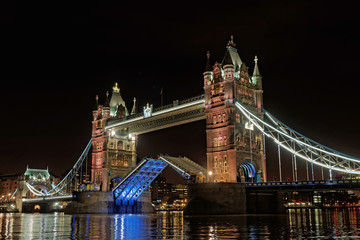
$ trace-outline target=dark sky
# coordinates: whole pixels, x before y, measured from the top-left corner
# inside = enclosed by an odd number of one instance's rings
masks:
[[[254,55],[258,55],[260,70],[263,76],[264,100],[265,108],[295,130],[336,150],[360,157],[359,138],[359,100],[358,95],[360,43],[360,18],[356,1],[243,1],[185,5],[180,1],[157,5],[152,1],[145,4],[135,1],[128,1],[115,4],[92,4],[73,3],[69,5],[58,3],[18,3],[11,1],[0,6],[1,37],[1,101],[2,105],[0,157],[0,173],[22,172],[26,167],[43,168],[47,167],[56,174],[60,174],[74,163],[91,136],[91,113],[96,93],[102,102],[106,93],[117,80],[127,105],[131,110],[132,98],[137,97],[141,107],[149,100],[155,107],[160,105],[160,87],[164,87],[164,102],[169,103],[176,99],[183,99],[201,94],[203,90],[203,74],[207,50],[211,51],[211,59],[221,61],[224,55],[227,42],[233,34],[241,58],[252,71]],[[160,152],[190,156],[204,163],[205,153],[204,123],[194,123],[176,130],[170,129],[140,137],[139,157]],[[274,164],[270,164],[269,171],[273,171]],[[197,151],[193,149],[194,145],[199,146]]]

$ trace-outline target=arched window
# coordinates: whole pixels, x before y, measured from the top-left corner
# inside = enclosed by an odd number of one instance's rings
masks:
[[[218,141],[218,145],[221,146],[223,145],[223,138],[221,137],[219,137]]]
[[[117,147],[119,150],[123,150],[123,141],[118,141],[117,143]]]
[[[213,124],[215,125],[217,123],[216,119],[216,115],[213,115]]]
[[[213,140],[213,144],[215,148],[216,147],[218,146],[218,142],[216,136]]]
[[[236,115],[236,122],[239,123],[240,123],[240,114],[238,112]]]

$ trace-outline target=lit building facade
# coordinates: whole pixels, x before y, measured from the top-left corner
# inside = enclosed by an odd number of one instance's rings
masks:
[[[261,110],[263,103],[262,78],[259,71],[256,56],[254,69],[252,77],[250,76],[247,67],[238,54],[235,44],[231,38],[226,48],[226,54],[221,64],[217,62],[212,66],[210,62],[210,55],[208,52],[206,67],[204,74],[205,107],[206,121],[207,149],[207,166],[209,173],[208,181],[215,182],[266,181],[265,169],[264,140],[262,134],[250,124],[235,106],[234,100],[244,105],[263,120],[263,114]]]

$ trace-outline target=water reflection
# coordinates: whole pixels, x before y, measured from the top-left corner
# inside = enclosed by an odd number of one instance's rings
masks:
[[[292,209],[283,215],[242,215],[220,216],[183,216],[182,212],[162,212],[151,215],[132,214],[116,215],[65,215],[61,213],[47,214],[26,214],[0,213],[0,239],[298,239],[321,238],[325,239],[332,238],[349,238],[360,236],[359,209],[350,208],[329,210],[315,209]]]

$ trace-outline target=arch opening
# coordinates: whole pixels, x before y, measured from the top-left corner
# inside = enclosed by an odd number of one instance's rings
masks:
[[[242,163],[239,168],[240,183],[241,182],[254,182],[256,178],[255,179],[256,174],[255,167],[250,163]]]

